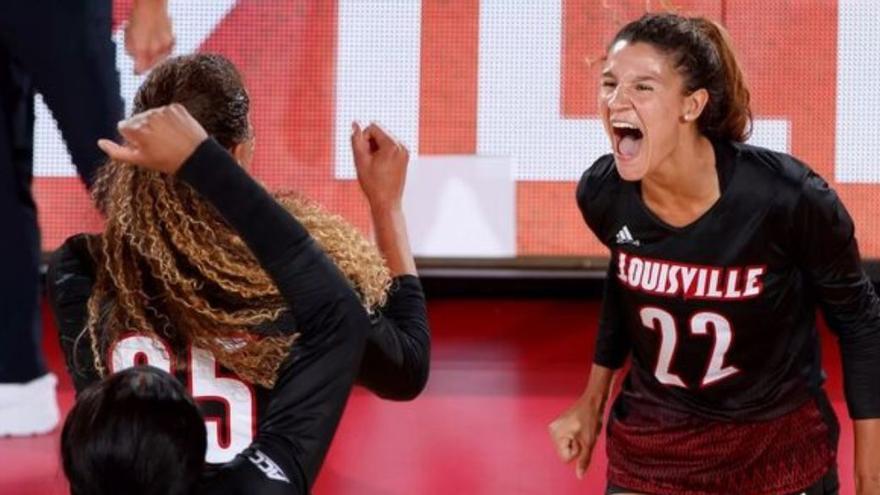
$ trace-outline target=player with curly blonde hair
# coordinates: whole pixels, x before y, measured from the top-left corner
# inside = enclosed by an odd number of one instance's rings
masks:
[[[370,204],[377,245],[366,240],[353,226],[307,199],[294,195],[266,196],[274,204],[249,207],[250,195],[237,196],[236,181],[215,196],[199,187],[201,182],[149,168],[133,166],[104,144],[112,159],[101,169],[94,191],[95,201],[108,220],[101,235],[75,235],[58,250],[49,266],[48,283],[68,366],[78,391],[112,372],[140,364],[150,364],[179,376],[199,403],[208,425],[207,462],[227,462],[251,443],[266,406],[276,399],[272,393],[281,370],[299,382],[295,395],[300,402],[327,403],[326,418],[316,418],[308,439],[320,453],[315,465],[301,466],[310,487],[355,379],[383,397],[402,400],[416,397],[427,381],[430,341],[423,296],[407,241],[401,201],[408,152],[374,124],[363,130],[354,125],[352,141],[359,181]],[[153,70],[135,99],[135,116],[119,129],[130,144],[134,132],[148,130],[151,121],[140,116],[174,103],[193,117],[218,149],[223,149],[246,171],[253,155],[253,131],[249,122],[249,99],[236,67],[220,55],[199,54],[174,58]],[[322,283],[293,272],[309,268],[305,261],[297,261],[269,226],[278,225],[279,211],[295,219],[353,289],[364,313],[366,343],[357,352],[340,360],[328,358],[341,345],[319,333],[303,334],[304,327],[321,327],[311,319],[328,311],[322,300],[311,300],[322,291],[309,289]],[[361,362],[350,377],[344,362]],[[223,174],[220,166],[204,174]],[[287,369],[299,366],[303,371],[299,375]]]

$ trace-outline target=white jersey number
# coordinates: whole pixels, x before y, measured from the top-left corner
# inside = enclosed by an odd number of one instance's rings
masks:
[[[739,372],[736,367],[724,364],[726,354],[731,346],[733,336],[731,324],[725,317],[719,314],[710,312],[700,312],[693,315],[689,323],[691,335],[704,336],[710,335],[710,329],[714,330],[713,335],[715,339],[713,350],[701,383],[701,388],[718,382]],[[640,312],[641,320],[644,326],[653,330],[659,331],[661,338],[660,348],[655,369],[655,376],[662,384],[681,387],[687,386],[680,376],[670,370],[677,346],[678,334],[677,326],[674,318],[669,312],[655,307],[645,307]]]
[[[236,378],[219,376],[219,368],[214,357],[211,353],[196,347],[191,347],[188,358],[187,387],[196,401],[208,400],[222,404],[225,409],[225,418],[206,416],[207,442],[206,461],[210,463],[223,463],[231,460],[252,443],[255,429],[255,399],[253,391],[249,385]],[[172,374],[173,356],[168,345],[158,339],[141,335],[131,335],[118,339],[111,351],[111,373],[142,364],[148,364]],[[221,427],[225,430],[225,435],[221,435]]]

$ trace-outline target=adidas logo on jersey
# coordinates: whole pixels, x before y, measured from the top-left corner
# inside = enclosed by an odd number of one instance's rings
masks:
[[[257,449],[251,456],[248,456],[248,460],[252,463],[270,479],[290,484],[289,480],[279,466],[271,459],[266,455]]]
[[[628,228],[625,224],[618,232],[616,236],[616,243],[619,245],[626,244],[630,244],[636,246],[640,246],[640,241],[634,239]]]

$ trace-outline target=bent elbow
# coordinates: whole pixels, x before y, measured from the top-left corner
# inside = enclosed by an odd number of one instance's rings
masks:
[[[401,389],[399,394],[393,399],[399,401],[411,401],[418,397],[426,388],[429,376],[429,367],[426,361],[425,364],[418,369],[406,383],[406,386]]]
[[[426,356],[425,360],[420,361],[417,366],[411,367],[402,379],[387,382],[381,387],[369,387],[381,398],[387,400],[402,402],[412,401],[422,394],[426,387],[429,377],[429,361]]]

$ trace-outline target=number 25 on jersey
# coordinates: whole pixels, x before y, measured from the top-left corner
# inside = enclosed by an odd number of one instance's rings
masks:
[[[206,461],[210,463],[223,463],[231,460],[252,442],[255,429],[255,399],[253,391],[250,386],[238,379],[219,376],[217,362],[212,354],[196,347],[190,347],[187,366],[186,384],[193,398],[199,402],[209,401],[221,404],[224,410],[222,417],[206,415],[207,443]],[[116,341],[111,350],[111,373],[138,365],[147,364],[173,374],[173,355],[167,344],[155,338],[142,335],[128,335]]]

